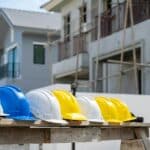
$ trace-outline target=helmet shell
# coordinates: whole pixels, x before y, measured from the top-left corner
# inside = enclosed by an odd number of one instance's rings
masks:
[[[27,93],[27,95],[31,111],[36,117],[44,121],[58,123],[66,124],[67,122],[63,120],[62,119],[60,111],[60,107],[58,102],[54,96],[51,92],[44,89],[37,89],[39,90],[34,90]]]
[[[116,106],[111,102],[109,98],[105,97],[103,97],[99,96],[101,97],[96,97],[95,99],[100,109],[101,109],[102,115],[105,121],[111,123],[121,123],[121,122],[118,118],[118,114]]]
[[[110,98],[111,102],[116,106],[118,114],[118,119],[123,122],[135,120],[136,118],[132,116],[130,111],[127,105],[122,101],[116,98]]]
[[[4,113],[9,114],[9,118],[11,118],[17,120],[25,120],[32,121],[36,120],[32,115],[30,111],[29,106],[27,99],[20,89],[14,86],[2,86],[4,87],[0,87],[0,96],[1,102],[4,112]]]
[[[104,122],[103,118],[101,114],[101,110],[99,108],[97,103],[93,100],[92,100],[85,96],[79,96],[78,95],[77,100],[80,106],[82,114],[86,116],[90,122],[102,122],[100,123]]]
[[[52,91],[55,96],[57,99],[59,103],[61,108],[61,112],[63,119],[69,120],[84,121],[88,119],[81,113],[80,107],[78,103],[76,98],[69,92],[64,90],[56,90]]]

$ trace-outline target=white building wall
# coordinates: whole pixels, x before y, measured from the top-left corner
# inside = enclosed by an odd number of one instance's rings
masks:
[[[73,36],[77,35],[78,33],[79,35],[80,27],[80,13],[79,8],[82,6],[83,2],[86,2],[87,6],[87,12],[88,10],[87,18],[87,22],[90,23],[91,21],[91,0],[76,0],[72,1],[62,8],[61,12],[62,16],[67,16],[65,15],[70,14],[71,20],[71,29],[70,34],[71,40],[70,38],[71,42],[70,41],[71,46],[70,49],[72,55],[73,49]],[[64,40],[64,20],[62,24],[61,36],[61,40]]]
[[[42,150],[71,150],[71,144],[42,144],[41,146]],[[30,150],[41,150],[39,144],[30,144],[29,149]]]
[[[0,150],[29,150],[29,145],[28,144],[22,145],[12,144],[10,145],[0,145]]]

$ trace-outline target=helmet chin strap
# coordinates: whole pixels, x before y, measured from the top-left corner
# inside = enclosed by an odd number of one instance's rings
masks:
[[[78,83],[77,82],[73,82],[71,85],[71,91],[74,96],[76,96],[77,89],[78,87]]]

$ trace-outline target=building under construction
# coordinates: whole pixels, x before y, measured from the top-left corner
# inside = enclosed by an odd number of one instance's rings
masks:
[[[150,46],[149,43],[150,5],[149,0],[132,0],[131,4],[124,0],[104,0],[100,1],[96,0],[60,0],[62,1],[53,0],[42,6],[50,11],[60,12],[63,16],[63,20],[61,34],[61,41],[59,42],[58,57],[58,62],[53,65],[52,72],[53,78],[55,83],[71,83],[78,80],[79,85],[86,87],[91,91],[106,92],[119,93],[117,92],[126,93],[130,93],[149,94],[150,88],[149,71],[149,50]]]
[[[52,47],[58,46],[58,60],[52,67],[53,83],[75,83],[75,89],[77,86],[79,90],[87,91],[85,96],[90,96],[95,93],[91,93],[88,91],[102,93],[119,93],[142,94],[150,94],[150,77],[149,73],[150,69],[150,63],[149,52],[150,44],[149,40],[150,28],[150,4],[149,0],[52,0],[42,6],[49,11],[56,11],[62,14],[63,20],[61,34],[61,39],[59,42],[50,40],[53,33],[48,33],[49,42]],[[57,126],[53,124],[40,121],[34,122],[14,122],[16,121],[2,119],[0,122],[1,144],[19,144],[15,149],[33,150],[64,149],[80,149],[103,149],[120,149],[120,140],[122,140],[121,147],[122,150],[139,150],[148,150],[150,146],[149,137],[150,118],[148,110],[149,106],[149,96],[128,95],[114,94],[115,97],[123,99],[137,115],[144,115],[145,123],[125,123],[117,125],[115,124],[109,125],[111,124],[75,124],[79,122],[71,122],[66,126]],[[79,143],[75,144],[74,142],[94,142],[92,143]],[[68,143],[67,142],[72,144],[61,145],[56,143]],[[54,145],[47,145],[41,143],[54,143]],[[103,95],[112,97],[113,95],[105,94]],[[6,146],[6,149],[13,148],[10,146]],[[105,140],[112,140],[106,144]],[[30,144],[28,143],[36,143],[36,145]],[[53,54],[51,50],[51,58]],[[100,143],[93,143],[95,142],[102,142]]]

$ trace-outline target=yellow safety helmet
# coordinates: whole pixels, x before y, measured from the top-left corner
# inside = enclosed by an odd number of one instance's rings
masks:
[[[113,123],[121,123],[121,122],[118,118],[118,114],[116,106],[115,107],[114,103],[111,102],[109,98],[105,97],[101,97],[102,96],[98,97],[95,97],[95,99],[101,111],[103,117],[106,122]]]
[[[57,99],[60,105],[61,111],[61,112],[63,119],[70,120],[74,120],[83,121],[88,119],[83,115],[82,115],[79,104],[78,103],[76,99],[70,92],[63,90],[56,90],[52,91],[52,92]]]
[[[130,111],[127,105],[122,101],[116,98],[110,98],[111,102],[116,106],[118,113],[118,119],[123,122],[131,121],[137,119],[133,116],[132,116]]]

